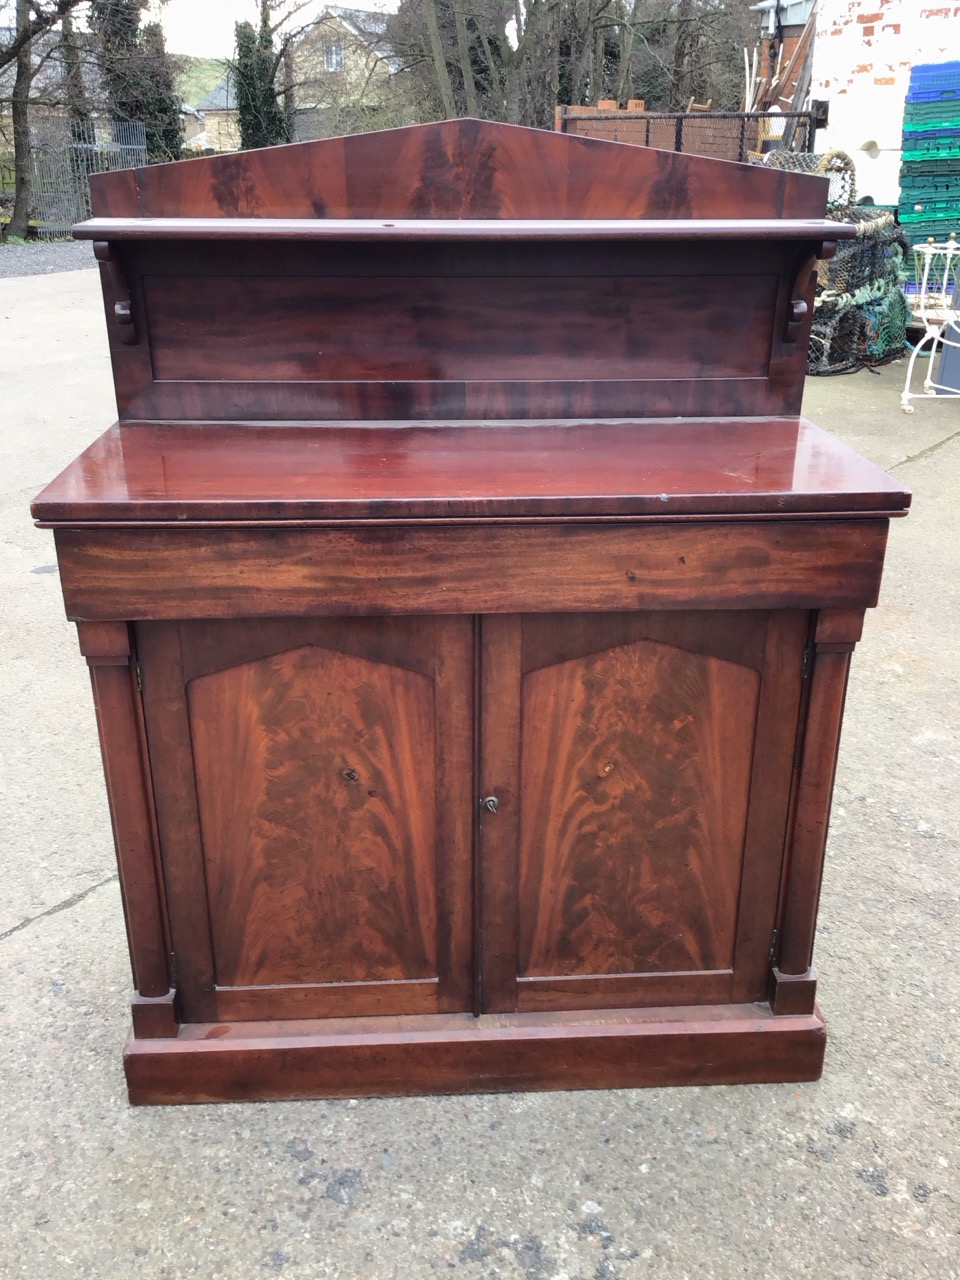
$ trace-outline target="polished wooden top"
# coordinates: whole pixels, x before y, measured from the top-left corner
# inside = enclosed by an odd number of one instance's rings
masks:
[[[39,495],[31,510],[41,523],[181,522],[572,518],[743,518],[831,514],[903,514],[911,498],[899,482],[814,424],[794,418],[621,421],[319,424],[298,426],[172,425],[112,426]]]

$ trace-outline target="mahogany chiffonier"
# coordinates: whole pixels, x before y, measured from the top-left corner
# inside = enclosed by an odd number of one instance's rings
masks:
[[[125,1067],[132,1102],[816,1079],[826,1045],[810,960],[847,672],[865,609],[876,604],[889,520],[910,503],[901,485],[799,415],[817,260],[853,229],[824,220],[826,179],[475,121],[455,121],[93,177],[94,218],[76,228],[100,260],[120,419],[35,500],[35,518],[54,530],[65,601],[93,679],[136,990]]]

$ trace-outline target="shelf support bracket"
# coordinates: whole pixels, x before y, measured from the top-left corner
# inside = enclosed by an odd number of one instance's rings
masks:
[[[113,318],[119,339],[125,345],[137,345],[138,337],[132,311],[132,292],[125,272],[109,241],[94,241],[94,252],[113,298]]]

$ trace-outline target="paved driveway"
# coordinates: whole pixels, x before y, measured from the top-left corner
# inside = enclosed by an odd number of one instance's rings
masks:
[[[152,1277],[420,1280],[424,1277],[627,1280],[650,1277],[944,1280],[959,1276],[960,874],[960,401],[919,405],[909,418],[897,408],[903,367],[809,383],[808,412],[914,487],[915,513],[892,527],[885,585],[854,661],[816,958],[830,1037],[824,1078],[816,1084],[130,1110],[126,1102],[119,1055],[128,1025],[129,969],[87,675],[60,602],[51,535],[32,528],[26,507],[33,494],[113,419],[112,393],[96,272],[0,279],[0,669],[3,893],[0,897],[3,1057],[0,1199],[5,1209],[0,1274],[8,1280]]]

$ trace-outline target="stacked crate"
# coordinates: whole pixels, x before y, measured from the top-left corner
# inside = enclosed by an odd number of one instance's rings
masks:
[[[915,65],[912,70],[904,117],[899,219],[911,243],[921,243],[932,237],[937,242],[946,241],[950,233],[960,230],[960,61],[947,63]]]

